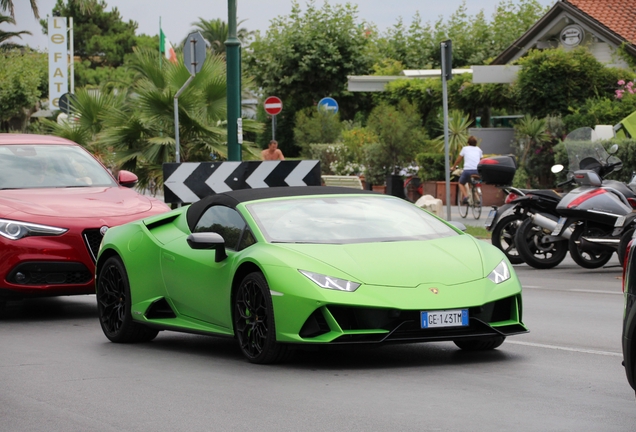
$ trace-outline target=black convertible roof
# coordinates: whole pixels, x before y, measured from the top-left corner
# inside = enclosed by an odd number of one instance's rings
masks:
[[[192,232],[196,223],[207,209],[214,205],[223,205],[234,209],[239,204],[245,202],[262,199],[285,197],[319,195],[372,194],[379,194],[375,192],[342,187],[316,186],[300,186],[296,187],[279,187],[265,188],[245,189],[226,192],[207,196],[192,204],[187,210],[186,216],[188,225]]]

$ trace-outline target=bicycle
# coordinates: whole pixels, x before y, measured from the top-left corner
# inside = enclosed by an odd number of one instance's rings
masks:
[[[472,210],[472,214],[475,219],[479,219],[482,211],[482,199],[481,180],[481,176],[477,174],[474,174],[470,176],[470,181],[466,183],[468,198],[465,203],[463,202],[459,185],[457,191],[457,204],[460,216],[463,218],[467,217],[469,206]]]

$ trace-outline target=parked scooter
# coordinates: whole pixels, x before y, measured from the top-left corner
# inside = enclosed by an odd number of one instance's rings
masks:
[[[544,229],[544,225],[556,224],[559,218],[556,208],[562,198],[555,190],[534,190],[527,193],[525,197],[521,197],[513,202],[517,205],[516,212],[522,221],[515,234],[515,244],[520,258],[526,263],[534,268],[543,269],[553,268],[562,262],[568,253],[568,242],[566,236],[553,236],[550,231]]]
[[[600,143],[594,141],[593,132],[590,128],[575,131],[576,140],[568,136],[564,142],[568,151],[571,177],[566,183],[574,183],[579,186],[563,196],[556,209],[561,217],[558,221],[534,221],[543,229],[551,232],[551,237],[568,237],[568,249],[573,260],[583,268],[597,268],[607,264],[614,252],[619,251],[620,236],[614,235],[614,228],[619,218],[630,214],[636,205],[636,197],[631,189],[624,183],[612,180],[602,180],[603,177],[621,168],[622,164],[619,159],[607,153]],[[618,147],[614,144],[609,153],[615,153]],[[555,166],[553,171],[557,173],[562,166]]]
[[[486,230],[491,231],[491,243],[502,251],[507,257],[512,264],[520,264],[524,262],[517,252],[514,240],[516,232],[523,219],[515,211],[517,207],[514,201],[518,198],[526,195],[525,190],[515,188],[511,186],[501,186],[500,188],[507,194],[503,205],[499,206],[492,206],[485,223]]]
[[[492,232],[491,243],[504,252],[512,264],[519,264],[524,262],[515,241],[516,233],[530,213],[541,211],[551,211],[556,215],[554,208],[560,197],[553,190],[520,189],[509,186],[516,170],[516,162],[512,156],[502,156],[482,159],[478,166],[478,170],[484,183],[496,185],[506,192],[507,196],[503,205],[499,207],[494,206],[490,211],[485,224],[486,229]],[[525,248],[534,251],[526,253],[531,264],[539,268],[547,268],[557,265],[567,253],[567,245],[540,243],[542,232],[540,230],[528,233],[529,242],[541,245]]]

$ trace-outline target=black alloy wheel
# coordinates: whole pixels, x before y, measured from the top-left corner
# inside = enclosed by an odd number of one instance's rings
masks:
[[[498,220],[492,231],[491,238],[491,243],[503,252],[512,264],[520,264],[524,262],[522,258],[520,257],[515,245],[515,236],[519,226],[520,226],[523,221],[523,217],[512,214]]]
[[[551,235],[551,233],[538,226],[533,224],[531,219],[527,218],[519,227],[515,236],[515,245],[519,255],[526,264],[538,269],[547,269],[555,267],[565,259],[568,251],[568,242],[565,240],[550,242],[542,242],[543,238]]]
[[[110,258],[101,266],[97,280],[97,301],[100,324],[105,335],[111,342],[122,343],[147,342],[157,337],[158,331],[133,321],[131,313],[131,301],[129,281],[124,265],[120,258],[115,256]]]
[[[247,275],[240,284],[236,292],[234,300],[234,328],[241,350],[250,362],[260,364],[276,363],[286,359],[289,352],[288,346],[276,342],[276,334],[273,307],[269,286],[262,273],[254,272]]]
[[[610,260],[614,252],[610,250],[582,250],[579,244],[581,237],[605,237],[608,233],[600,227],[581,224],[574,229],[569,241],[569,249],[572,259],[580,266],[587,269],[593,269],[602,267]]]

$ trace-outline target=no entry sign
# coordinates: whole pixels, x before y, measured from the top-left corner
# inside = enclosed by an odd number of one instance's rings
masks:
[[[271,96],[266,99],[264,103],[264,107],[266,112],[271,115],[275,115],[279,114],[282,110],[283,105],[282,104],[282,100],[275,96]]]

